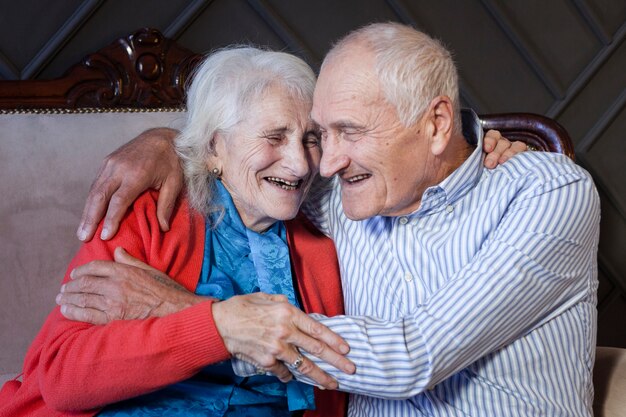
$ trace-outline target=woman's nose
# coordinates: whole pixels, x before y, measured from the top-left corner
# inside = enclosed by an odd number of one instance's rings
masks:
[[[300,178],[304,177],[309,174],[311,167],[309,166],[309,162],[306,156],[304,147],[301,142],[297,144],[293,144],[287,147],[285,154],[283,156],[284,163],[286,167],[290,170],[293,175]]]

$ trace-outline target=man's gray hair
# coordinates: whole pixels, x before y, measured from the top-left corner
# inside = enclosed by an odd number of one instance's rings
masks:
[[[325,61],[341,53],[345,48],[349,50],[351,43],[362,42],[375,54],[375,69],[386,99],[396,108],[400,120],[406,127],[420,120],[431,100],[440,95],[444,95],[449,97],[453,104],[455,133],[461,133],[458,79],[457,69],[450,51],[439,41],[424,33],[402,24],[389,22],[387,23],[373,23],[351,32],[339,41],[328,54]]]
[[[187,118],[185,126],[175,141],[175,148],[182,162],[188,198],[192,207],[205,215],[218,209],[212,203],[215,177],[207,163],[214,150],[214,136],[219,133],[227,137],[247,113],[247,107],[271,86],[280,86],[299,99],[312,101],[316,78],[311,68],[302,59],[287,53],[271,51],[249,46],[233,46],[215,52],[207,56],[195,72],[187,92]]]

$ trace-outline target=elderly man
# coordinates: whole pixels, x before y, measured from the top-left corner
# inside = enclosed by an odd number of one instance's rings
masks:
[[[317,315],[313,317],[349,342],[348,358],[356,364],[356,373],[343,373],[305,351],[306,357],[334,377],[340,389],[351,393],[349,416],[427,415],[432,416],[591,416],[596,319],[596,251],[598,240],[599,202],[591,177],[564,155],[526,151],[491,171],[483,166],[482,131],[475,114],[459,112],[456,69],[448,51],[429,36],[401,24],[371,24],[348,35],[329,52],[322,66],[315,92],[312,117],[321,129],[323,153],[320,174],[332,178],[332,189],[305,208],[318,227],[335,241],[341,269],[346,315],[329,318]],[[296,335],[286,335],[284,339],[297,340]],[[220,315],[218,302],[213,314]]]
[[[333,237],[339,254],[347,317],[319,320],[345,337],[351,347],[350,357],[359,369],[353,376],[334,372],[341,389],[378,398],[352,396],[351,405],[355,415],[591,415],[593,389],[591,375],[595,350],[596,256],[599,216],[598,198],[588,174],[561,155],[525,152],[491,172],[481,166],[480,126],[474,116],[466,113],[463,134],[459,122],[456,70],[447,50],[425,35],[400,25],[373,25],[348,35],[327,55],[316,86],[312,116],[322,130],[323,155],[320,169],[322,176],[335,176],[335,187],[314,213],[320,227]],[[463,135],[477,137],[478,148],[469,147]]]

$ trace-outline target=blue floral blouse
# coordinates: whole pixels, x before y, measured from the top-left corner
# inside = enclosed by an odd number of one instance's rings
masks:
[[[273,416],[291,416],[294,411],[314,408],[313,388],[293,380],[285,385],[275,377],[262,375],[244,378],[233,373],[229,360],[205,368],[191,379],[167,387],[159,391],[107,406],[99,415],[108,417],[151,416],[193,417],[198,416],[266,417]],[[225,211],[212,214],[206,222],[204,257],[201,275],[195,294],[221,299],[261,291],[267,293],[285,295],[293,305],[300,307],[295,293],[284,224],[278,221],[265,233],[257,233],[245,228],[229,194],[222,184],[217,180],[216,199]]]

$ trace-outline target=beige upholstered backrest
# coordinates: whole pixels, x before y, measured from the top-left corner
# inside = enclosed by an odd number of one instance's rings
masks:
[[[165,125],[181,126],[184,113],[158,111],[158,107],[179,109],[184,103],[184,85],[202,56],[184,48],[154,29],[141,28],[88,55],[67,70],[61,78],[49,80],[0,80],[0,382],[20,371],[26,349],[54,304],[54,299],[68,263],[79,245],[75,233],[89,187],[100,166],[102,159],[113,150],[147,128]],[[112,113],[93,113],[91,108],[106,109]],[[27,109],[40,109],[51,114],[36,114]],[[30,114],[16,114],[20,111],[30,111]]]
[[[596,354],[596,360],[594,370],[594,387],[595,391],[594,406],[594,415],[597,417],[622,417],[626,416],[626,349],[622,348],[606,347],[597,347]]]
[[[174,112],[159,112],[66,114],[0,114],[0,381],[16,375],[21,370],[23,358],[27,348],[48,314],[55,304],[54,300],[69,261],[79,246],[75,233],[89,187],[106,155],[147,128],[158,126],[181,126],[185,113]]]

